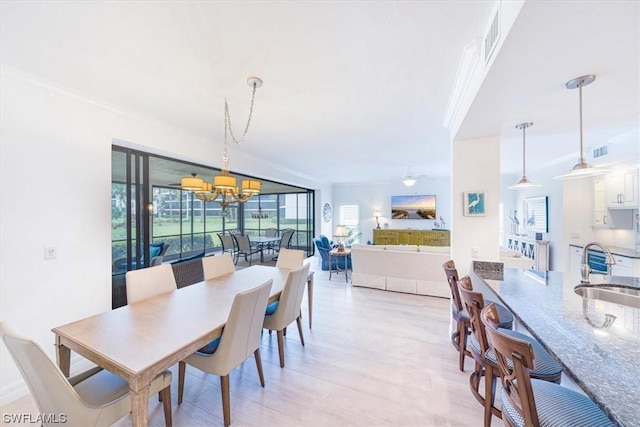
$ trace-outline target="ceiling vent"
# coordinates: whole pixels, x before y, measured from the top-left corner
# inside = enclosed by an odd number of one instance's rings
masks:
[[[497,45],[500,38],[500,8],[496,7],[495,11],[492,17],[491,23],[489,28],[484,39],[484,54],[485,64],[489,62],[489,60]]]
[[[593,149],[593,159],[609,155],[608,154],[608,145],[606,145]]]

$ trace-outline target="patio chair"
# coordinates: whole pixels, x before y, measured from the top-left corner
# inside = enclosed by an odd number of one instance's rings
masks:
[[[245,260],[249,262],[249,265],[251,265],[252,258],[252,254],[261,253],[263,248],[259,247],[251,246],[251,244],[248,236],[243,235],[239,234],[233,234],[232,236],[236,243],[238,249],[237,254],[235,261],[236,265],[240,255],[244,256]]]

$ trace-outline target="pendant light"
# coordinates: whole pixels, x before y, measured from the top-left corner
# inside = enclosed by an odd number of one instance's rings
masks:
[[[570,179],[581,178],[606,173],[608,170],[596,167],[586,162],[584,157],[583,140],[582,94],[582,87],[590,84],[595,81],[596,76],[592,74],[575,78],[566,83],[566,89],[579,89],[579,112],[580,134],[580,156],[577,164],[572,169],[572,170],[560,176],[554,177],[554,179]]]
[[[525,142],[525,129],[533,125],[534,124],[530,122],[515,125],[517,129],[522,129],[522,148],[523,146],[522,155],[522,177],[520,181],[516,184],[508,187],[508,189],[513,190],[527,189],[541,187],[541,185],[537,184],[533,184],[526,176],[526,165],[525,161],[526,157]]]

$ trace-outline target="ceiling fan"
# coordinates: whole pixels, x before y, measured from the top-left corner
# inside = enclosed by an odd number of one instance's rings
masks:
[[[409,166],[407,172],[404,176],[402,181],[405,186],[410,187],[412,186],[419,180],[426,177],[426,175],[418,175],[413,173],[411,166]]]

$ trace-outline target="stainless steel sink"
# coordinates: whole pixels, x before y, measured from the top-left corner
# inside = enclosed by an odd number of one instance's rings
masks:
[[[625,287],[614,284],[600,284],[598,285],[579,285],[574,288],[575,293],[583,297],[583,299],[595,299],[640,309],[640,289]]]

